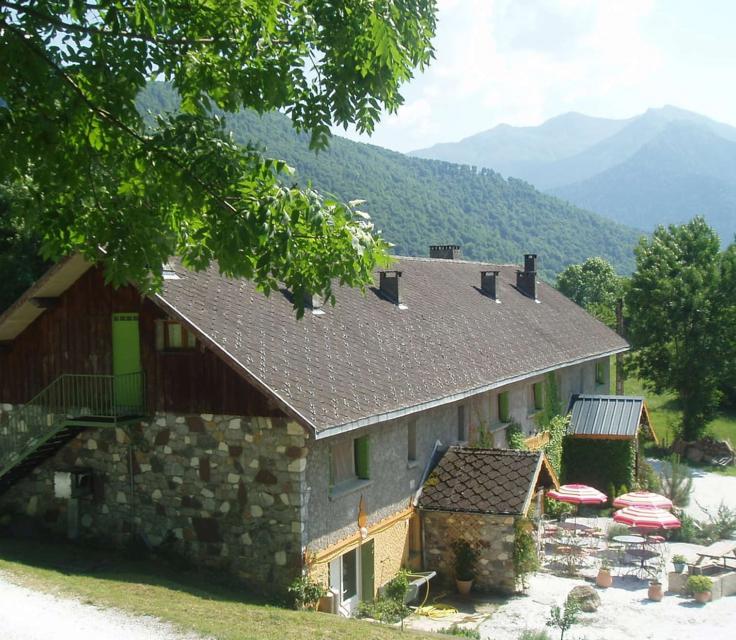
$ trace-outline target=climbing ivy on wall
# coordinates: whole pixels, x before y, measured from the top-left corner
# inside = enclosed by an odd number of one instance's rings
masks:
[[[588,439],[565,437],[563,446],[562,463],[564,481],[587,484],[605,492],[610,485],[631,487],[634,481],[636,456],[635,441],[625,440],[614,440]]]
[[[547,426],[547,430],[550,435],[550,440],[543,448],[548,460],[558,477],[562,475],[563,452],[565,439],[570,422],[570,414],[566,415],[557,415],[553,417]]]

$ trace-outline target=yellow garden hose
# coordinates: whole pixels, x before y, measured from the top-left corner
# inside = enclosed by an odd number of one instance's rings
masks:
[[[434,599],[432,605],[426,605],[430,591],[430,583],[428,579],[426,582],[426,593],[422,604],[414,609],[415,613],[418,615],[427,617],[431,619],[440,619],[458,613],[457,609],[453,606],[441,603],[435,603],[435,601],[447,594],[443,593],[438,594]],[[409,574],[409,577],[425,577],[419,574]]]

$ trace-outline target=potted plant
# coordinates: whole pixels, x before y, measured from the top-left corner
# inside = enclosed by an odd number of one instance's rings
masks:
[[[700,575],[690,575],[687,581],[687,588],[697,602],[703,604],[707,602],[711,599],[711,591],[713,584],[711,577]]]
[[[672,564],[673,562],[675,572],[679,573],[683,573],[685,566],[687,562],[686,557],[680,554],[675,554],[672,558]]]
[[[607,559],[603,559],[601,562],[598,573],[596,577],[596,586],[603,588],[608,588],[612,585],[613,579],[610,571],[611,567],[609,562]]]
[[[663,592],[662,583],[658,578],[650,580],[648,591],[648,599],[656,602],[660,602],[663,598]]]
[[[327,590],[324,585],[314,581],[308,576],[301,576],[293,581],[289,587],[288,590],[293,598],[295,607],[302,610],[316,610],[318,606],[320,599],[327,594]]]
[[[476,567],[478,556],[477,550],[473,548],[469,542],[463,539],[459,539],[454,542],[452,546],[455,557],[455,573],[457,590],[462,595],[466,595],[471,591],[473,582],[476,575]]]

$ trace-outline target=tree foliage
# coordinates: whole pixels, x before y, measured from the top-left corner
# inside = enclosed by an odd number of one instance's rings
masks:
[[[658,227],[651,238],[642,238],[635,252],[637,264],[627,296],[627,304],[630,310],[628,334],[634,350],[634,364],[641,377],[658,393],[670,390],[676,392],[683,411],[683,436],[687,439],[694,439],[701,435],[718,407],[722,376],[729,360],[729,343],[733,342],[733,299],[727,301],[732,285],[724,275],[733,249],[722,255],[718,237],[702,218],[696,217],[689,223],[677,226]]]
[[[331,125],[355,125],[358,130],[370,132],[382,111],[394,112],[402,102],[398,87],[431,60],[436,8],[434,0],[355,0],[347,4],[310,0],[223,0],[202,2],[151,0],[39,1],[0,0],[0,127],[3,151],[0,161],[0,182],[23,185],[32,205],[23,209],[24,224],[40,232],[44,256],[55,258],[77,250],[105,264],[108,279],[117,284],[132,278],[142,286],[157,287],[163,262],[178,254],[187,266],[200,270],[216,259],[223,274],[251,278],[266,292],[281,281],[294,290],[329,294],[332,277],[353,286],[368,282],[374,264],[384,255],[385,244],[373,236],[371,223],[354,207],[323,196],[307,186],[293,186],[287,164],[266,157],[258,147],[235,144],[215,109],[230,113],[246,107],[262,113],[278,108],[288,114],[295,128],[309,133],[311,149],[326,148]],[[146,121],[135,107],[138,93],[154,78],[171,82],[181,97],[181,110]]]
[[[617,274],[613,266],[606,259],[599,257],[592,257],[579,264],[573,264],[564,269],[557,277],[556,288],[566,296],[610,326],[615,326],[615,306],[618,299],[622,296],[624,288],[624,279]]]

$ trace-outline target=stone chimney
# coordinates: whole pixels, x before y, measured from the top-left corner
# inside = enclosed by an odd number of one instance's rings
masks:
[[[491,270],[487,271],[481,271],[481,291],[488,296],[497,302],[498,302],[497,289],[498,276],[500,272],[496,270]]]
[[[536,274],[536,270],[537,254],[525,254],[524,259],[524,271],[517,271],[517,288],[525,295],[535,300],[537,299]]]
[[[402,275],[402,271],[390,270],[388,271],[380,271],[380,282],[379,287],[382,294],[397,305],[402,303],[400,284],[400,279]]]
[[[462,259],[462,250],[460,245],[430,245],[429,250],[429,257],[437,259],[446,259],[451,260]]]

